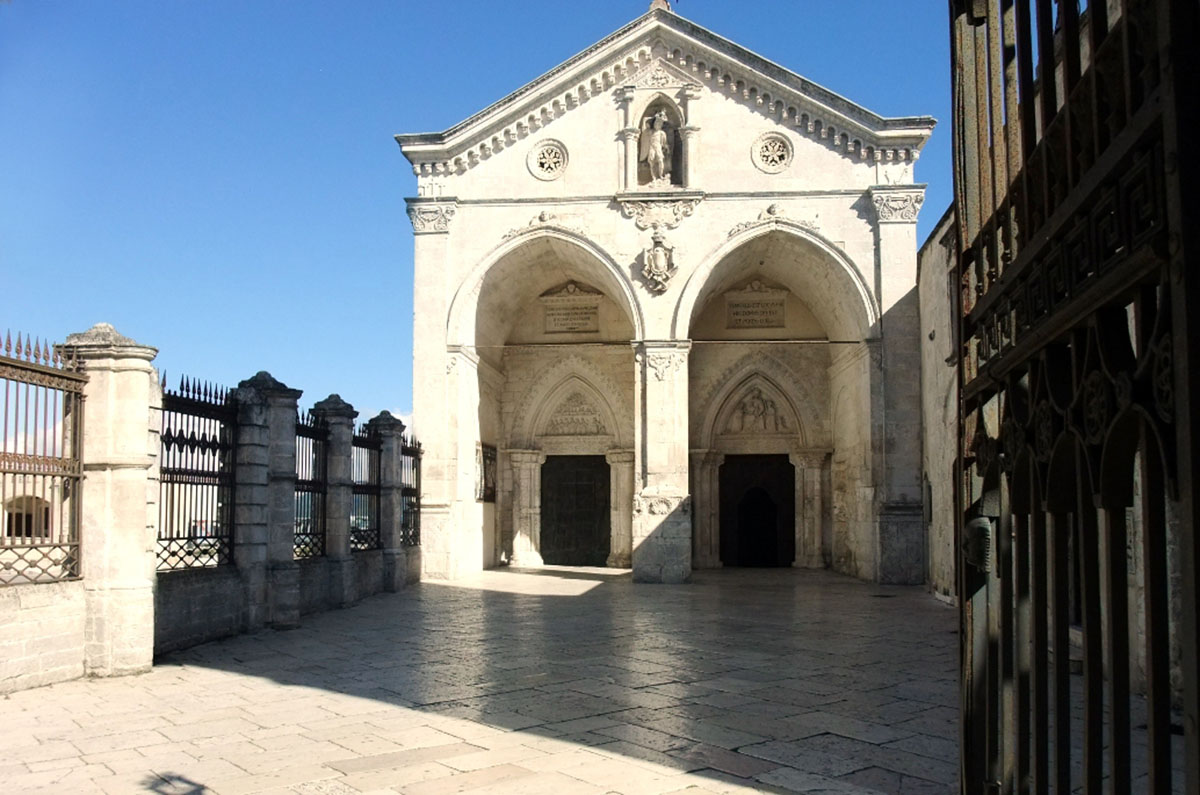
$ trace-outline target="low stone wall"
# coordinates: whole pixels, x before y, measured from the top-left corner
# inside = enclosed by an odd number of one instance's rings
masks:
[[[83,581],[12,586],[0,589],[0,670],[0,694],[77,678],[84,674],[85,589]]]
[[[241,633],[245,599],[243,586],[236,568],[227,566],[218,568],[186,570],[159,573],[155,590],[154,653],[156,657],[166,653]]]
[[[381,550],[367,550],[353,553],[355,576],[355,601],[380,593],[384,590],[383,569],[383,559]]]
[[[330,609],[331,605],[329,567],[328,560],[323,557],[300,561],[299,566],[300,610],[301,615],[308,615]]]

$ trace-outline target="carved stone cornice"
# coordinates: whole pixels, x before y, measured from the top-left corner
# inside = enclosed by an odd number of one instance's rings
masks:
[[[792,219],[785,215],[778,204],[772,204],[759,214],[757,220],[740,223],[731,228],[727,236],[731,238],[750,229],[767,226],[776,227],[783,225],[795,226],[814,232],[818,231],[817,225],[811,221],[800,219]]]
[[[915,223],[924,201],[924,186],[908,186],[900,188],[877,186],[868,190],[879,223]]]
[[[414,234],[441,234],[448,233],[450,223],[456,212],[458,204],[454,201],[432,201],[432,202],[409,200],[407,211],[413,226]]]
[[[635,193],[624,193],[616,195],[615,199],[624,217],[633,219],[638,229],[645,230],[656,228],[675,229],[683,219],[690,216],[705,195],[699,192],[674,192],[658,191],[653,193],[642,191]]]

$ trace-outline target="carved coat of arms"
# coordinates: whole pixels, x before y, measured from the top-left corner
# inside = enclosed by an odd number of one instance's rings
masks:
[[[674,259],[674,247],[666,246],[664,234],[656,228],[652,236],[652,245],[644,250],[642,256],[642,275],[646,282],[648,289],[660,293],[666,290],[670,279],[677,269]]]

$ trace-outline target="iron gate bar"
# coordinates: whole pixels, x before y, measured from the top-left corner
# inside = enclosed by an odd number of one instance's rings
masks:
[[[295,523],[293,541],[293,555],[296,560],[322,557],[326,552],[326,510],[329,428],[318,416],[309,411],[302,415],[298,414],[295,427],[296,441]]]

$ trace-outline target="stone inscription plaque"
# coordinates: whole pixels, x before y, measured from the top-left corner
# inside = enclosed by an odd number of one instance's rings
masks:
[[[742,295],[735,297],[731,295],[727,301],[727,328],[781,328],[785,326],[785,299],[783,295],[775,296],[757,296],[753,297]]]
[[[544,333],[578,333],[595,332],[599,331],[598,304],[594,302],[580,304],[568,303],[548,302],[544,309]]]

